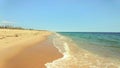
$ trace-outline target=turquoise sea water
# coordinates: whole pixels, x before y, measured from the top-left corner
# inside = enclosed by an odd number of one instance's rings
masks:
[[[105,46],[118,47],[120,48],[120,33],[107,33],[103,32],[105,33],[100,32],[102,33],[98,32],[100,33],[94,32],[61,32],[61,34],[71,37],[73,40],[77,41],[78,44],[80,40],[81,41],[87,41],[94,44],[99,44]]]
[[[65,36],[69,37],[76,43],[77,43],[78,46],[83,48],[94,53],[96,53],[101,56],[112,58],[114,58],[120,60],[119,56],[120,58],[120,33],[116,33],[108,32],[110,33],[104,32],[61,32],[59,33]]]
[[[54,62],[48,63],[45,64],[47,68],[120,68],[120,33],[113,33],[97,32],[60,32],[56,33],[57,32],[53,33],[50,37],[51,42],[52,41],[54,45],[59,51],[59,52],[63,54],[63,57],[53,61]]]

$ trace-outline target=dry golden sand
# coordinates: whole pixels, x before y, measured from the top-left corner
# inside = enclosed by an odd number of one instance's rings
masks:
[[[47,38],[51,33],[47,31],[37,31],[25,30],[21,30],[5,29],[0,29],[0,68],[45,68],[44,64],[48,62],[50,62],[58,58],[62,57],[62,56],[58,51],[52,44],[46,43],[47,42],[46,40]]]

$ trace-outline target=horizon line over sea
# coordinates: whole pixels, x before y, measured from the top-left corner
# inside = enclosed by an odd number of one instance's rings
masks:
[[[105,31],[107,32],[102,31],[104,32],[100,31],[102,32],[97,31],[99,32],[91,31],[55,31],[59,33],[60,32],[69,32],[67,33],[72,32],[80,33],[78,32],[83,33],[120,33],[120,32],[109,32]]]

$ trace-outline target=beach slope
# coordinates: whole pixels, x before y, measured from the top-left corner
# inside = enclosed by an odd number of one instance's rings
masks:
[[[47,31],[43,31],[27,30],[23,30],[7,29],[0,29],[0,68],[45,68],[44,64],[48,62],[51,62],[56,59],[62,57],[62,56],[58,51],[53,45],[53,44],[48,42],[47,40],[49,35],[53,34],[52,33]]]

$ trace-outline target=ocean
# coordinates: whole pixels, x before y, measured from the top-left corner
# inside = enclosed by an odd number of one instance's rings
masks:
[[[52,33],[54,34],[49,38],[53,43],[55,47],[59,50],[59,52],[63,54],[63,57],[53,61],[54,62],[47,63],[45,64],[47,68],[120,68],[120,33],[106,32],[60,32],[56,33]]]

